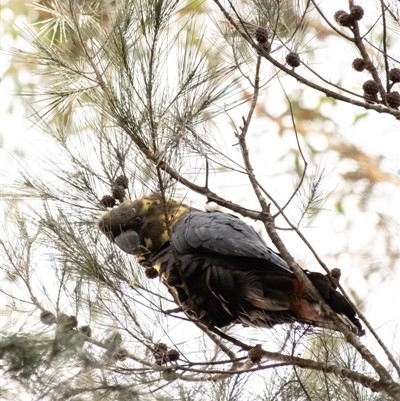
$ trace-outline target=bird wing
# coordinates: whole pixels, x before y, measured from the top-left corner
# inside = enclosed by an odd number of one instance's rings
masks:
[[[253,228],[237,217],[230,214],[219,212],[213,212],[194,211],[181,217],[174,227],[172,238],[172,242],[175,248],[182,254],[186,254],[198,249],[206,250],[220,255],[245,257],[259,259],[266,261],[271,269],[281,271],[291,272],[286,262],[277,254],[267,247],[264,241]],[[251,269],[251,263],[247,267]]]

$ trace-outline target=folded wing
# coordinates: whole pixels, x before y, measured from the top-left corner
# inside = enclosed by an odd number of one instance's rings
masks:
[[[196,249],[203,249],[221,255],[230,256],[247,257],[265,260],[264,268],[267,267],[272,271],[284,271],[292,273],[285,261],[277,254],[267,247],[264,241],[253,228],[237,217],[230,214],[219,212],[212,212],[194,211],[182,217],[179,222],[175,225],[172,237],[172,242],[178,251],[183,254],[189,253]],[[249,264],[248,269],[252,268]]]

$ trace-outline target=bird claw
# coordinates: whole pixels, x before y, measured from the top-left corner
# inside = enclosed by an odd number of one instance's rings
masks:
[[[146,267],[152,267],[152,265],[149,261],[149,256],[151,255],[151,251],[147,248],[145,246],[139,245],[135,250],[134,254],[137,261],[139,263],[143,266]]]

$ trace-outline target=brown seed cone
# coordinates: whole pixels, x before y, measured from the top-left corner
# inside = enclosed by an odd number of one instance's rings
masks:
[[[363,87],[362,87],[364,92],[369,95],[375,95],[379,92],[378,85],[374,80],[366,80],[368,81],[364,82]]]
[[[397,83],[400,82],[400,68],[394,68],[389,71],[389,80],[393,82],[393,83]]]
[[[172,361],[177,361],[179,359],[180,353],[175,349],[170,349],[167,353],[167,357],[169,361],[174,362]]]
[[[119,185],[113,185],[111,189],[111,194],[112,192],[113,197],[121,202],[123,202],[123,200],[126,194],[125,188]]]
[[[298,67],[301,63],[300,58],[298,54],[294,52],[291,52],[287,54],[286,59],[286,63],[290,66],[294,68]]]
[[[397,109],[400,107],[400,93],[396,91],[395,91],[388,93],[386,96],[386,102],[388,106],[392,108]]]
[[[120,175],[115,179],[114,184],[116,186],[121,186],[125,189],[127,189],[128,188],[129,180],[126,176],[122,175]]]
[[[338,282],[339,282],[341,275],[341,270],[338,268],[335,268],[331,269],[331,274],[332,278],[336,280]]]
[[[129,355],[128,351],[126,349],[120,348],[112,355],[113,359],[116,360],[122,361],[126,360]]]
[[[155,268],[151,267],[150,267],[145,269],[145,274],[147,278],[152,279],[157,278],[159,275],[158,271]]]
[[[361,58],[357,58],[353,60],[352,65],[353,69],[359,72],[362,72],[365,68],[365,61]]]
[[[78,321],[76,317],[72,315],[70,316],[68,316],[66,320],[62,322],[64,329],[69,330],[71,330],[77,327],[78,323]]]
[[[334,17],[334,19],[337,23],[339,19],[342,15],[348,14],[347,13],[347,12],[343,10],[337,10],[339,11],[335,12]]]
[[[91,326],[86,325],[79,328],[80,333],[81,332],[86,335],[86,336],[90,338],[92,333],[92,331],[90,327]]]
[[[262,359],[262,351],[261,346],[257,345],[249,350],[248,353],[248,357],[251,362],[255,364],[258,363],[260,363]]]
[[[54,324],[56,321],[54,314],[49,311],[43,311],[40,316],[40,320],[43,324],[50,325]]]
[[[162,365],[169,361],[168,354],[168,348],[166,344],[162,343],[158,343],[156,344],[155,344],[152,350],[153,355],[155,359],[155,363],[161,366]]]
[[[268,38],[268,30],[262,27],[258,27],[255,31],[255,37],[258,42],[262,44],[267,42]]]
[[[350,16],[353,20],[357,20],[357,21],[362,19],[364,15],[364,9],[359,5],[355,5],[351,7],[350,12]]]
[[[334,18],[337,23],[342,26],[347,27],[352,27],[354,23],[354,19],[345,11],[343,10],[339,10],[334,14]]]
[[[333,268],[332,270],[331,268],[330,274],[327,275],[331,282],[331,286],[335,289],[337,289],[337,286],[339,282],[341,275],[341,270],[337,268]]]
[[[166,344],[162,343],[155,343],[152,352],[155,357],[163,357],[167,354],[168,348]]]
[[[105,207],[109,208],[113,208],[114,207],[116,203],[116,199],[113,196],[109,195],[104,195],[100,201],[100,204]]]

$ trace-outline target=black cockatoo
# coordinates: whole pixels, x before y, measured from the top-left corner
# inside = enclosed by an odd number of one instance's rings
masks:
[[[160,195],[155,193],[132,202],[121,203],[118,207],[103,214],[98,221],[98,229],[125,252],[135,255],[139,262],[156,269],[160,277],[182,309],[191,319],[215,326],[221,327],[234,323],[240,323],[246,326],[271,327],[277,324],[297,322],[325,328],[335,329],[335,325],[323,314],[318,305],[305,291],[302,284],[293,274],[284,260],[269,248],[255,230],[236,216],[218,211],[208,212],[197,210],[175,200],[168,200],[164,205]],[[324,299],[350,329],[358,335],[363,335],[364,331],[352,307],[336,289],[332,281],[322,273],[306,272],[309,278]],[[165,222],[167,216],[171,239]]]

